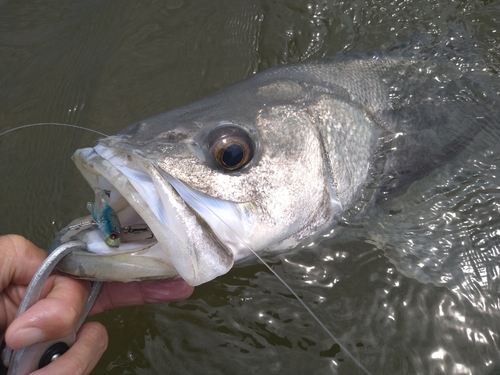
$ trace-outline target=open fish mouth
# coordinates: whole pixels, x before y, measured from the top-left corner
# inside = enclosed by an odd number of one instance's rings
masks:
[[[117,214],[122,232],[119,247],[109,247],[91,216],[77,219],[60,232],[53,243],[52,248],[62,243],[77,239],[86,243],[88,251],[76,250],[61,261],[58,267],[58,271],[80,278],[104,281],[140,281],[181,277],[191,285],[199,285],[227,272],[233,265],[235,258],[242,258],[248,250],[244,239],[245,229],[250,226],[244,205],[210,197],[193,189],[160,168],[152,161],[126,145],[122,136],[112,136],[94,147],[77,150],[73,156],[74,161],[89,184],[96,191],[105,191],[109,199],[109,204]]]

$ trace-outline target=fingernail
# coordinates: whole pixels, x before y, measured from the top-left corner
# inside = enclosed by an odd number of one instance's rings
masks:
[[[11,346],[13,346],[21,348],[25,347],[41,342],[45,341],[45,333],[41,329],[33,327],[21,329],[14,334],[11,338]]]

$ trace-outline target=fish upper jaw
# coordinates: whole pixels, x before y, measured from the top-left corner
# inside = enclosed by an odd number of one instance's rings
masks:
[[[73,156],[74,161],[91,187],[109,191],[111,205],[117,213],[123,227],[136,227],[145,224],[155,237],[136,240],[125,232],[122,244],[116,249],[107,246],[96,228],[73,230],[67,229],[75,226],[75,221],[58,235],[60,243],[78,238],[87,243],[88,252],[77,252],[67,257],[59,266],[60,271],[77,277],[108,281],[129,281],[181,277],[188,283],[195,286],[211,280],[229,271],[235,260],[247,256],[250,251],[245,239],[252,227],[249,215],[245,215],[245,205],[212,198],[194,190],[161,169],[150,160],[132,151],[99,144],[95,147],[77,150]],[[90,219],[84,217],[79,222]]]

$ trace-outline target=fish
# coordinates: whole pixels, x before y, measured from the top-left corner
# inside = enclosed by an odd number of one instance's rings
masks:
[[[109,192],[109,203],[124,228],[119,246],[109,246],[97,227],[82,225],[93,218],[77,218],[58,234],[51,248],[76,238],[87,244],[87,251],[78,250],[63,259],[58,266],[58,272],[89,280],[130,282],[181,277],[192,286],[200,285],[228,272],[235,263],[258,253],[285,252],[333,232],[343,218],[370,212],[367,207],[382,206],[413,183],[452,160],[491,124],[498,97],[494,81],[469,41],[448,36],[430,40],[415,39],[381,52],[339,56],[278,66],[265,71],[199,101],[134,123],[113,135],[102,138],[94,146],[77,150],[72,158],[92,190]],[[467,61],[460,57],[467,50]]]

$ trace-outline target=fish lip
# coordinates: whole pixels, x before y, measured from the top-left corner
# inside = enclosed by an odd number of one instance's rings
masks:
[[[178,222],[177,213],[188,220],[206,221],[185,200],[172,185],[182,183],[166,172],[162,171],[145,156],[123,147],[124,136],[112,136],[92,148],[77,150],[73,156],[75,163],[92,188],[110,189],[110,203],[122,220],[121,214],[129,205],[150,229],[155,236],[156,241],[150,241],[128,251],[121,251],[122,245],[116,249],[107,248],[107,254],[94,254],[90,251],[74,253],[58,266],[60,272],[83,278],[105,281],[129,281],[181,277],[192,285],[198,285],[227,272],[233,265],[233,252],[227,248],[213,231],[210,225],[203,225],[203,231],[196,232],[197,240],[189,238],[184,224]],[[90,263],[96,263],[96,259],[106,260],[110,268],[122,268],[123,264],[128,264],[129,275],[110,275],[103,267],[97,272],[94,266],[90,272]],[[53,246],[74,238],[75,233],[67,229],[85,220],[85,218],[71,224],[60,232]],[[133,264],[141,263],[147,256],[147,263],[157,258],[158,263],[151,272],[148,267],[140,266],[134,268]],[[155,194],[147,194],[146,190],[142,191],[144,184],[149,186]],[[88,229],[78,231],[83,236],[83,232],[92,230]],[[133,179],[132,174],[139,179],[140,183]],[[202,243],[202,248],[198,249],[198,243]],[[120,146],[115,145],[122,142]]]

